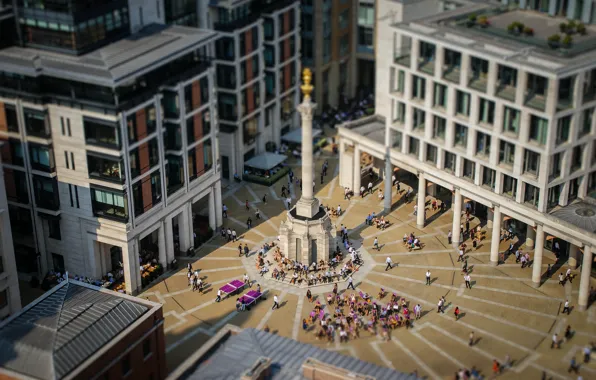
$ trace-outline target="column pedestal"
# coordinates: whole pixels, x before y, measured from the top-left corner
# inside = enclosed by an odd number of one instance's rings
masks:
[[[353,189],[355,196],[361,195],[360,193],[361,183],[361,172],[360,163],[361,153],[358,147],[355,142],[354,150],[354,154],[353,161],[354,159],[353,170]]]
[[[491,241],[490,264],[497,267],[499,259],[500,234],[500,230],[502,219],[500,208],[500,206],[496,205],[493,212],[493,221]]]
[[[537,225],[536,230],[536,242],[534,252],[534,257],[532,265],[533,270],[532,275],[532,284],[534,287],[538,287],[541,285],[542,273],[542,261],[543,257],[544,237],[544,231],[542,225]]]
[[[569,253],[568,266],[573,269],[577,269],[580,258],[580,254],[579,249],[576,245],[570,244],[569,247]]]

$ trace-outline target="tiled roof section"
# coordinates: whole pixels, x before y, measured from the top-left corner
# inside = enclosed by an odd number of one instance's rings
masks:
[[[236,380],[261,357],[271,358],[272,379],[294,380],[302,380],[302,365],[307,358],[313,358],[324,363],[347,370],[354,373],[371,376],[379,380],[415,380],[416,376],[397,372],[397,371],[333,352],[277,335],[254,329],[244,329],[241,333],[230,336],[204,364],[199,366],[194,372],[183,378],[190,380]]]
[[[148,307],[128,300],[117,295],[68,282],[54,292],[4,325],[0,327],[0,365],[9,370],[34,378],[49,380],[61,379],[117,335],[133,323],[147,311]]]

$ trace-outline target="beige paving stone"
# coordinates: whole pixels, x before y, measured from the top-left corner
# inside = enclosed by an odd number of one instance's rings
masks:
[[[289,294],[288,293],[280,303],[280,308],[273,311],[273,312],[267,323],[271,331],[281,336],[292,337],[292,331],[296,312],[296,308],[298,301],[298,296]],[[272,297],[268,299],[270,307],[273,305]]]

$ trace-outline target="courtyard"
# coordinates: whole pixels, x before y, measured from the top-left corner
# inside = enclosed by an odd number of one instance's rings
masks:
[[[431,196],[427,197],[427,222],[424,228],[418,228],[413,213],[415,201],[405,202],[401,199],[410,185],[416,194],[417,185],[404,182],[399,195],[393,187],[391,212],[385,216],[391,225],[383,231],[364,223],[366,216],[373,211],[379,214],[383,209],[383,201],[377,197],[377,191],[384,188],[383,182],[376,184],[372,195],[344,200],[344,189],[338,185],[339,159],[326,149],[316,160],[315,192],[322,204],[334,209],[340,204],[343,214],[332,219],[338,230],[342,224],[349,229],[349,239],[365,261],[353,277],[356,291],[346,290],[347,282],[339,282],[339,290],[346,295],[361,292],[368,293],[375,302],[385,305],[393,292],[406,300],[411,310],[417,303],[422,306],[422,317],[413,323],[413,328],[400,327],[390,331],[388,341],[361,329],[359,337],[342,343],[337,338],[332,342],[317,339],[312,324],[304,331],[302,323],[315,307],[306,297],[306,288],[272,280],[270,272],[260,277],[255,266],[255,253],[266,242],[276,242],[279,225],[285,218],[287,208],[280,196],[282,185],[287,186],[287,176],[270,188],[245,182],[232,184],[222,191],[223,202],[228,208],[228,217],[223,219],[225,228],[235,229],[240,237],[239,242],[229,242],[218,234],[201,247],[192,258],[178,257],[178,272],[169,272],[139,296],[163,304],[168,370],[172,371],[226,324],[269,330],[274,333],[404,372],[416,372],[419,377],[436,378],[450,377],[461,368],[476,367],[486,378],[491,376],[493,358],[503,363],[508,354],[514,365],[502,373],[502,378],[536,378],[570,379],[578,377],[567,372],[572,357],[582,363],[582,349],[596,340],[596,310],[593,305],[585,313],[573,309],[577,299],[579,279],[559,286],[557,273],[546,279],[539,288],[532,287],[532,268],[521,268],[512,254],[497,268],[489,264],[491,228],[486,228],[486,222],[473,217],[471,227],[481,226],[484,237],[475,251],[469,240],[466,254],[473,289],[465,289],[461,263],[457,262],[457,251],[446,242],[453,218],[452,211],[436,212],[430,209]],[[247,311],[239,312],[235,308],[236,295],[215,303],[217,289],[234,279],[241,279],[245,273],[249,275],[254,290],[258,283],[267,296]],[[189,262],[208,286],[203,293],[192,292],[187,281],[186,266]],[[336,305],[327,305],[326,297],[334,285],[327,284],[310,288],[328,316]],[[413,232],[424,244],[423,249],[410,252],[403,244],[402,237]],[[579,371],[584,379],[596,377],[596,359],[581,365]],[[567,325],[574,331],[572,337],[562,342],[559,349],[551,349],[552,336],[556,332],[562,340]],[[252,253],[247,257],[238,257],[238,244],[247,244]],[[554,254],[545,251],[542,267],[555,264]],[[292,206],[300,196],[300,190],[294,183],[291,187]],[[437,313],[437,303],[441,296],[446,298],[445,313]],[[320,172],[325,159],[329,165],[328,173],[321,185]],[[289,161],[296,176],[300,178],[300,161]],[[572,311],[569,315],[561,313],[566,299],[570,301]],[[280,309],[272,310],[274,294],[280,299]],[[386,272],[386,257],[391,257],[394,267]],[[425,285],[425,272],[431,271],[431,285]],[[457,306],[462,311],[457,322],[452,313]],[[372,250],[375,237],[379,239],[380,251]],[[381,287],[389,294],[379,300],[378,294]],[[474,331],[474,345],[468,346],[469,334]],[[503,241],[499,252],[505,252],[510,243]],[[246,222],[250,216],[254,226],[247,231]],[[532,254],[532,249],[520,243],[523,251]],[[254,218],[257,208],[263,219]],[[566,271],[564,264],[557,272]],[[363,176],[362,185],[369,181]]]

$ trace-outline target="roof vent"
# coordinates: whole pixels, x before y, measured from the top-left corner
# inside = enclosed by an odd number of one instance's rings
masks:
[[[265,380],[270,378],[271,372],[271,359],[267,357],[260,357],[251,367],[251,368],[245,371],[241,376],[241,380]]]
[[[348,370],[324,363],[312,358],[307,358],[302,367],[304,377],[309,380],[343,380],[347,379],[358,380],[375,380],[374,377],[364,375],[348,371]]]

